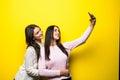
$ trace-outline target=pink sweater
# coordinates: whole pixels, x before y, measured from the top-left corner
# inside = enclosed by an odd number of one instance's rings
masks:
[[[48,80],[59,80],[67,78],[68,77],[62,76],[60,76],[60,70],[65,69],[66,69],[67,62],[68,58],[61,50],[57,45],[53,46],[50,46],[50,56],[49,56],[51,60],[49,61],[45,61],[44,56],[45,58],[44,47],[41,48],[41,56],[42,56],[39,60],[39,65],[38,63],[39,67],[39,73],[41,76],[45,76],[48,77]],[[70,53],[70,51],[76,47],[84,43],[88,38],[93,29],[93,27],[88,27],[88,28],[81,37],[75,40],[69,42],[63,43],[63,45],[67,51],[69,55]]]

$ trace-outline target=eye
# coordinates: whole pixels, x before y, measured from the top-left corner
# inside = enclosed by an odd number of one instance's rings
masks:
[[[40,30],[39,29],[36,33],[36,35],[39,34]]]
[[[42,30],[41,29],[37,29],[39,30],[35,33],[38,34],[40,34],[38,33]]]
[[[57,30],[58,29],[53,30],[56,32]]]
[[[38,34],[40,32],[38,31],[36,34]]]

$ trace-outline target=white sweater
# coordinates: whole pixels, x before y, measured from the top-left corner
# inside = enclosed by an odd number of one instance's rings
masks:
[[[26,51],[24,60],[24,64],[20,67],[19,71],[17,72],[15,76],[15,80],[39,80],[40,78],[40,77],[38,73],[38,67],[37,56],[35,50],[32,46],[29,46]],[[39,45],[41,46],[40,43]]]

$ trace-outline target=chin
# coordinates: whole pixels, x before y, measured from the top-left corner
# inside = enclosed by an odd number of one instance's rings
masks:
[[[59,38],[56,38],[56,40],[59,40]]]
[[[40,39],[43,39],[43,37],[40,37]]]

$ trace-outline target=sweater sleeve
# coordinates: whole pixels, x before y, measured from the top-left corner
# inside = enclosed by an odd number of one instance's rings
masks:
[[[45,55],[43,54],[45,54],[43,49],[41,49],[41,58],[39,58],[39,64],[38,62],[39,70],[39,74],[40,76],[49,77],[53,77],[60,76],[60,70],[54,70],[46,69],[45,60]]]
[[[38,74],[37,63],[37,57],[35,51],[33,47],[28,47],[25,55],[25,67],[27,74],[30,74],[28,75],[36,77],[40,74]]]
[[[63,46],[67,49],[71,50],[76,47],[86,42],[86,41],[90,35],[93,29],[93,27],[89,26],[87,30],[83,33],[81,37],[75,40],[68,42],[64,43]]]

